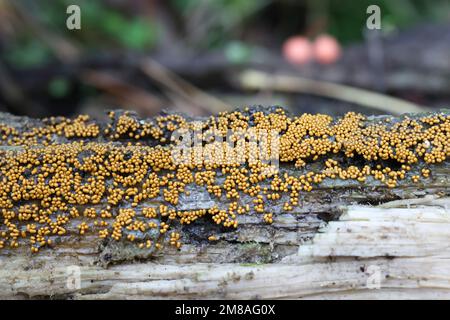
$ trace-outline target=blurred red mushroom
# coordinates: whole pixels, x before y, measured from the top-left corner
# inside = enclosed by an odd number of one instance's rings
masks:
[[[324,64],[330,64],[336,62],[339,58],[341,54],[341,49],[340,45],[336,39],[332,36],[324,34],[317,37],[313,45],[313,51],[314,57],[319,63]]]
[[[292,64],[301,65],[308,63],[312,59],[313,51],[312,45],[306,37],[302,36],[292,36],[285,41],[283,45],[282,51],[284,58]]]

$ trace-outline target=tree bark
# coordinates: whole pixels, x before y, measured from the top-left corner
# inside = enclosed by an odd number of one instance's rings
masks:
[[[185,243],[180,250],[165,248],[160,251],[141,249],[129,242],[100,240],[95,234],[82,236],[71,234],[55,247],[43,250],[36,255],[30,253],[28,248],[0,249],[0,298],[150,299],[203,298],[223,299],[288,298],[450,298],[450,179],[448,162],[432,167],[432,175],[418,184],[405,179],[394,188],[389,188],[376,180],[368,179],[363,183],[351,180],[333,180],[317,186],[310,192],[301,195],[300,205],[290,212],[282,212],[283,199],[270,204],[274,213],[274,223],[267,226],[256,212],[239,216],[239,228],[224,230],[203,219],[180,230]],[[177,209],[184,210],[207,208],[216,201],[202,188],[190,185],[191,196],[182,195]],[[0,122],[19,128],[39,125],[39,120],[0,114]],[[281,171],[300,171],[281,163]],[[218,237],[216,241],[206,240],[212,232]],[[163,198],[152,199],[152,204],[163,203]],[[378,121],[384,117],[372,117],[369,121]],[[242,202],[251,201],[249,197],[243,196]],[[2,151],[12,149],[8,146],[1,146]]]

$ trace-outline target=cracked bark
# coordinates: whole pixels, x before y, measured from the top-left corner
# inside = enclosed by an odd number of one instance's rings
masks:
[[[0,298],[137,298],[393,298],[450,298],[450,283],[448,279],[450,268],[450,187],[449,167],[447,163],[432,167],[432,175],[417,185],[409,179],[402,180],[396,188],[389,188],[376,180],[368,179],[363,183],[351,180],[329,180],[300,196],[300,206],[288,213],[282,211],[282,199],[269,204],[275,216],[273,225],[266,225],[257,213],[239,216],[239,226],[236,230],[217,227],[205,219],[180,229],[184,244],[180,251],[167,247],[160,251],[140,249],[128,242],[104,241],[93,235],[81,236],[71,234],[55,247],[43,250],[37,255],[32,255],[27,247],[0,250]],[[191,185],[191,196],[182,195],[177,209],[188,210],[207,207],[216,201],[203,188]],[[0,114],[0,121],[22,129],[40,124],[39,120]],[[80,268],[81,286],[75,289],[71,284],[73,266]],[[281,171],[300,170],[281,164]],[[212,232],[219,240],[212,242],[206,240]],[[152,199],[152,204],[163,203],[163,198]],[[379,121],[382,117],[374,117],[369,121]],[[250,198],[243,196],[242,202],[249,202]],[[9,146],[1,146],[2,150],[11,150]],[[96,139],[100,143],[105,140],[101,137]],[[379,285],[380,290],[369,290]],[[55,143],[67,143],[63,139]],[[420,165],[414,170],[420,171]]]

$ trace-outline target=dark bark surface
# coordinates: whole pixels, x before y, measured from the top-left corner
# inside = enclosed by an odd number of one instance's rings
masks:
[[[286,194],[279,200],[271,200],[268,206],[275,216],[273,225],[265,224],[258,213],[252,212],[238,217],[239,227],[235,229],[218,226],[208,219],[201,219],[190,225],[173,226],[175,230],[182,234],[184,245],[180,251],[170,248],[159,250],[140,249],[134,244],[122,241],[102,240],[93,235],[82,237],[73,232],[66,236],[55,239],[58,245],[53,248],[43,250],[40,255],[52,254],[58,256],[78,256],[78,259],[105,265],[129,260],[146,259],[162,263],[224,262],[231,263],[266,263],[279,261],[284,257],[294,253],[302,243],[312,238],[320,226],[329,221],[338,218],[342,207],[352,204],[377,204],[393,200],[421,197],[431,194],[448,195],[450,182],[448,163],[431,166],[433,174],[419,183],[412,183],[410,179],[401,180],[396,188],[389,188],[383,183],[370,177],[364,183],[353,180],[328,179],[309,192],[303,192],[300,196],[300,205],[289,212],[283,212],[283,203],[289,198]],[[219,200],[208,193],[205,188],[193,184],[187,187],[191,195],[181,194],[179,204],[174,207],[178,210],[206,209],[216,204],[224,205],[231,201],[224,199]],[[44,124],[41,120],[13,116],[1,113],[0,121],[21,131],[25,131]],[[317,164],[311,163],[304,168],[299,169],[290,164],[281,163],[280,172],[300,174],[313,170]],[[1,250],[0,255],[10,259],[18,255],[29,255],[27,248]],[[161,195],[148,201],[153,205],[165,203]],[[108,138],[103,135],[91,140],[100,143],[108,143]],[[20,147],[2,145],[2,151],[13,150],[20,152]],[[378,122],[384,120],[387,116],[369,117],[368,122]],[[239,201],[243,204],[251,203],[252,198],[244,194]],[[54,143],[59,144],[70,143],[72,139],[60,137]],[[424,165],[419,163],[410,174],[417,174]],[[115,144],[125,144],[132,140],[118,139]],[[208,241],[208,235],[215,235],[218,240]],[[144,142],[149,145],[153,145],[157,142],[150,139]],[[103,128],[107,123],[101,120],[96,122]],[[271,110],[256,106],[251,112],[258,110]],[[139,121],[153,121],[153,119],[139,119]],[[223,181],[223,177],[218,176],[217,182]],[[100,204],[96,206],[101,209],[105,205]],[[75,221],[70,223],[75,229]],[[118,111],[116,117],[122,113]]]

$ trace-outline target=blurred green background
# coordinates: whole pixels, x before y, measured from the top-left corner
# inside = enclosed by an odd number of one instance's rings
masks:
[[[231,105],[240,105],[260,102],[285,104],[300,113],[307,104],[334,104],[339,112],[352,108],[337,101],[317,100],[317,95],[272,92],[254,99],[254,92],[240,88],[232,74],[246,67],[260,67],[271,72],[295,69],[299,76],[320,79],[324,69],[329,70],[366,68],[368,63],[380,63],[364,54],[356,55],[355,63],[349,63],[344,59],[335,66],[307,66],[303,68],[290,68],[282,57],[281,47],[287,38],[294,35],[303,35],[312,39],[320,34],[333,35],[344,49],[343,57],[352,56],[353,48],[370,45],[370,40],[383,51],[383,67],[386,71],[413,68],[429,67],[426,60],[398,66],[398,58],[387,47],[368,37],[366,26],[366,8],[374,3],[382,9],[382,28],[378,38],[383,39],[399,34],[397,43],[401,45],[409,35],[402,37],[400,33],[417,28],[401,54],[415,54],[407,49],[408,43],[421,42],[429,33],[436,34],[448,32],[450,17],[450,1],[442,0],[361,0],[357,1],[337,0],[296,1],[292,0],[122,0],[16,0],[12,1],[0,0],[0,106],[3,111],[38,116],[84,112],[100,114],[101,105],[134,109],[139,112],[151,115],[166,107],[200,113],[207,112],[209,101]],[[328,75],[321,80],[333,81],[380,92],[430,106],[437,106],[448,101],[448,92],[426,88],[390,86],[385,74],[379,74],[383,86],[375,86],[363,81],[335,78]],[[65,27],[67,16],[66,9],[72,3],[81,7],[81,30],[69,30]],[[427,50],[425,56],[437,46],[444,56],[450,52],[443,42],[449,39],[448,34],[443,39],[434,39],[433,46],[423,43]],[[142,56],[150,58],[159,65],[139,70]],[[436,65],[425,73],[434,73]],[[448,72],[438,79],[448,79]],[[206,101],[197,97],[206,94]],[[426,29],[423,36],[421,26]]]

